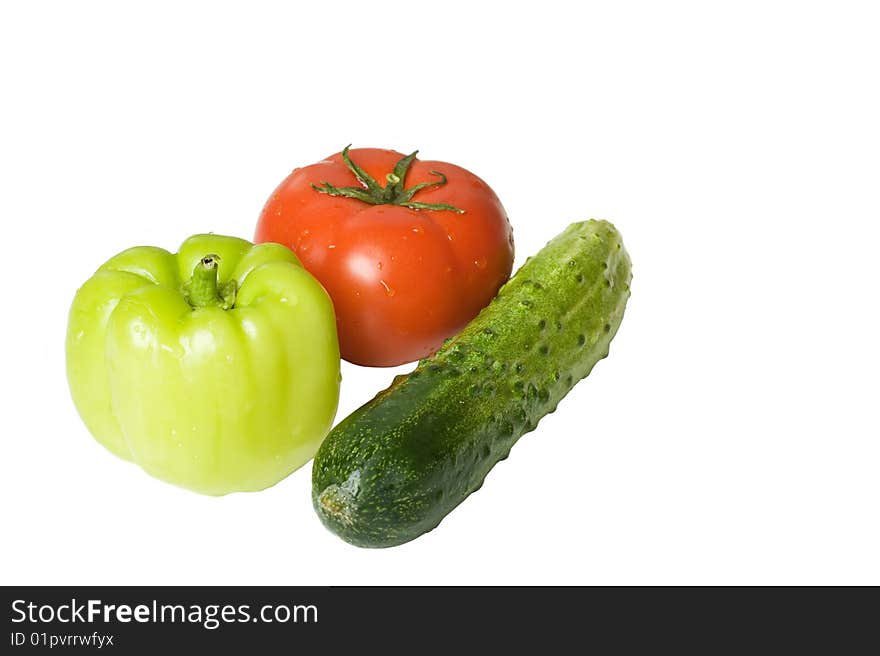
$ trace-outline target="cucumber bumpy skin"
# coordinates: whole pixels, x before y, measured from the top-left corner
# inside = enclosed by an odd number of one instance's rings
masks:
[[[631,263],[617,230],[609,222],[592,220],[573,224],[525,263],[491,303],[460,334],[447,341],[435,355],[420,362],[412,374],[396,377],[393,384],[336,426],[322,444],[313,464],[313,503],[320,518],[329,529],[355,546],[384,547],[400,545],[430,530],[470,494],[478,489],[491,468],[506,457],[519,436],[534,429],[541,417],[554,411],[560,400],[608,354],[609,345],[620,324],[630,292]]]

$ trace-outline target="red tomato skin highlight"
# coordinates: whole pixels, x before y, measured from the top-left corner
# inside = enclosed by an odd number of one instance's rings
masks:
[[[342,358],[356,364],[368,366],[394,366],[426,357],[438,349],[444,340],[460,331],[491,300],[510,275],[515,254],[510,221],[496,195],[484,181],[463,168],[446,162],[413,160],[404,182],[407,189],[419,183],[439,181],[433,170],[446,176],[447,183],[419,190],[411,200],[423,203],[446,203],[464,211],[417,209],[391,204],[372,205],[359,199],[331,196],[311,187],[328,183],[336,187],[361,187],[338,153],[318,163],[294,170],[275,190],[261,212],[255,234],[256,243],[271,241],[291,247],[305,266],[324,286],[334,302]],[[386,178],[403,155],[393,150],[365,148],[349,150],[350,158],[384,187]]]

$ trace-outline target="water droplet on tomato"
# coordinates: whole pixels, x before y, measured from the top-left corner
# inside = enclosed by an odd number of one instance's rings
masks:
[[[336,245],[334,244],[328,244],[327,248],[330,249],[335,249],[336,247]]]
[[[423,229],[419,226],[416,226],[412,228],[412,232],[419,234],[423,233]]]
[[[474,260],[474,265],[479,269],[485,269],[487,265],[487,262],[485,258],[479,258],[476,260]]]
[[[379,282],[382,286],[384,289],[386,294],[390,297],[394,296],[396,292],[395,291],[395,290],[388,285],[384,280],[380,280]]]
[[[381,270],[383,267],[383,266],[382,262],[377,262],[377,269]]]

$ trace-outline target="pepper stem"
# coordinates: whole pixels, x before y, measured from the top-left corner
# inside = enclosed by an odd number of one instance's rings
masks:
[[[448,182],[445,175],[437,171],[428,172],[438,177],[437,181],[417,184],[409,189],[404,188],[406,175],[418,152],[418,150],[400,159],[396,164],[393,171],[385,175],[386,183],[384,187],[351,159],[349,152],[350,144],[342,150],[342,159],[362,187],[337,187],[325,181],[318,185],[313,183],[311,187],[317,191],[331,196],[353,198],[372,205],[390,204],[421,210],[448,210],[461,214],[465,211],[447,203],[426,203],[413,200],[413,196],[422,189],[444,186]]]
[[[199,260],[193,270],[192,278],[187,286],[186,293],[188,301],[193,308],[219,307],[225,310],[231,308],[234,304],[236,292],[236,281],[232,280],[221,288],[218,284],[218,265],[221,258],[215,254],[208,254]]]

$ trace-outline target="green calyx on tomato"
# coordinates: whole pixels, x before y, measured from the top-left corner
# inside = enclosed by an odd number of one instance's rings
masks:
[[[417,150],[399,160],[395,165],[393,171],[385,175],[387,183],[384,187],[352,160],[349,153],[351,144],[343,149],[341,156],[347,167],[355,176],[361,187],[336,187],[325,180],[320,184],[311,184],[314,190],[332,196],[352,198],[374,205],[396,205],[421,210],[445,210],[463,214],[464,210],[447,203],[425,203],[412,200],[414,195],[419,191],[447,184],[447,177],[439,171],[431,170],[429,174],[440,177],[437,181],[420,183],[408,189],[404,186],[407,173],[419,150]]]
[[[255,245],[238,238],[198,234],[184,241],[176,255],[155,247],[133,247],[108,260],[76,293],[70,312],[66,345],[68,382],[77,409],[93,436],[114,454],[138,464],[155,477],[192,490],[215,495],[270,487],[310,459],[331,427],[339,395],[339,353],[332,302],[323,288],[302,266],[291,250],[276,244]]]
[[[346,149],[323,160],[294,170],[275,190],[262,210],[255,232],[255,242],[276,242],[292,248],[308,271],[318,279],[333,299],[342,357],[356,364],[370,366],[394,366],[429,356],[448,338],[458,332],[490,302],[511,273],[514,253],[512,231],[503,207],[492,189],[481,178],[453,163],[423,160],[388,149]]]

